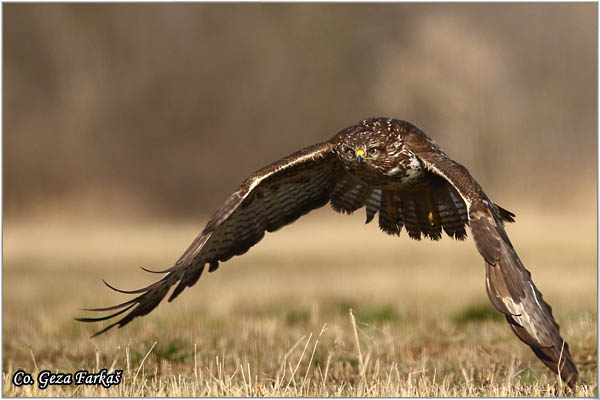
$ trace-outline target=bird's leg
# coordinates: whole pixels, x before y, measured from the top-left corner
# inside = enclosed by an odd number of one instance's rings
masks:
[[[433,202],[431,194],[430,195],[425,198],[427,198],[428,208],[429,208],[428,219],[432,227],[440,224],[440,218],[437,211],[433,205]]]

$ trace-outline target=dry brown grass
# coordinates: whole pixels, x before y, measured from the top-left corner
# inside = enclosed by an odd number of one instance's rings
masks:
[[[49,218],[26,222],[6,222],[4,230],[3,311],[3,395],[8,396],[501,396],[597,396],[596,220],[583,215],[543,215],[520,209],[518,223],[509,227],[509,234],[547,301],[551,304],[583,377],[591,385],[569,392],[513,334],[497,312],[490,312],[483,282],[483,266],[471,240],[461,243],[444,238],[440,243],[386,237],[372,224],[364,227],[362,214],[348,218],[322,210],[271,236],[246,255],[232,259],[213,274],[207,274],[172,304],[164,303],[150,315],[92,340],[88,336],[101,327],[73,322],[79,307],[107,305],[125,298],[103,287],[100,278],[123,288],[135,288],[153,279],[135,266],[155,267],[169,265],[193,238],[204,221],[186,225],[170,225],[166,223],[75,222]],[[106,367],[124,370],[123,384],[111,388],[56,386],[42,391],[36,385],[16,388],[10,380],[18,368],[33,373],[46,369],[71,373],[80,369],[99,370]]]

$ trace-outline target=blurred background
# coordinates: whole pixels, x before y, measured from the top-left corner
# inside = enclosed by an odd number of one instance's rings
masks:
[[[304,146],[328,139],[343,128],[368,116],[389,116],[411,121],[437,140],[449,155],[468,167],[493,199],[519,214],[520,206],[546,210],[595,210],[597,150],[597,37],[596,4],[33,4],[7,4],[4,8],[4,121],[4,213],[6,219],[43,215],[133,218],[199,219],[211,213],[251,172]]]

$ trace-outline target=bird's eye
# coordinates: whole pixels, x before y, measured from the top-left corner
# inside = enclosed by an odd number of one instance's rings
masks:
[[[343,150],[348,157],[354,157],[355,154],[353,149],[345,146]]]
[[[368,154],[368,156],[373,157],[377,156],[379,153],[379,149],[375,147],[371,147],[373,148],[369,148],[367,152]]]

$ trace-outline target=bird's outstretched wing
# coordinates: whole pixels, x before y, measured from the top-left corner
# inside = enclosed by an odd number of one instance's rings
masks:
[[[330,200],[341,207],[350,208],[364,206],[368,194],[360,187],[355,188],[356,182],[345,173],[340,165],[331,143],[325,142],[299,151],[258,171],[241,185],[214,214],[200,234],[172,267],[162,271],[149,271],[163,273],[163,278],[148,286],[134,291],[123,291],[108,285],[111,289],[128,294],[137,294],[135,298],[111,307],[89,309],[85,311],[117,311],[111,315],[95,318],[76,318],[83,322],[96,322],[116,317],[129,311],[126,315],[94,335],[99,335],[116,325],[123,326],[136,317],[145,315],[154,309],[167,294],[170,288],[176,286],[168,300],[173,301],[185,288],[195,284],[208,263],[210,272],[216,270],[220,263],[243,253],[263,238],[265,231],[272,232],[296,220],[310,211],[323,206]],[[347,196],[349,190],[353,196]]]
[[[502,210],[490,201],[479,185],[471,176],[466,168],[450,159],[429,139],[416,134],[407,138],[407,146],[412,145],[412,150],[428,170],[440,176],[452,185],[462,198],[468,209],[468,220],[476,246],[485,261],[487,295],[495,308],[504,314],[514,333],[525,343],[529,345],[542,362],[561,377],[570,387],[574,387],[578,377],[578,372],[571,356],[567,342],[560,336],[559,327],[552,314],[552,307],[545,302],[542,295],[533,282],[530,273],[523,265],[508,237],[502,222]]]

